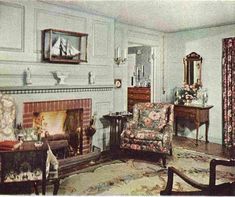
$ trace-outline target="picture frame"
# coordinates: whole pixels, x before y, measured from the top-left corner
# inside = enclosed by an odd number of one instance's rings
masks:
[[[53,29],[46,29],[42,31],[42,52],[43,60],[45,61],[57,63],[71,63],[78,64],[81,62],[87,62],[87,50],[88,34],[84,33],[74,32],[61,30]]]

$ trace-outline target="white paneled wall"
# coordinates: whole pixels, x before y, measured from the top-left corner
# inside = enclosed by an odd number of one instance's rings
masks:
[[[168,69],[166,77],[168,82],[168,91],[167,89],[168,100],[172,100],[172,91],[174,87],[178,86],[182,86],[183,80],[183,58],[187,55],[192,52],[196,52],[203,58],[202,67],[202,83],[203,87],[208,89],[208,93],[209,97],[208,104],[215,106],[210,110],[210,117],[209,140],[213,142],[222,143],[222,75],[222,67],[221,63],[222,51],[222,38],[235,37],[235,25],[231,25],[229,26],[224,26],[220,27],[208,28],[201,29],[176,33],[166,34],[166,47],[167,51],[165,59]],[[195,131],[191,131],[186,129],[186,132],[181,134],[183,135],[194,138],[196,133]],[[205,127],[204,125],[200,127],[199,138],[205,139],[204,137],[205,131]]]
[[[114,21],[108,18],[91,15],[40,2],[32,1],[0,1],[0,41],[0,87],[24,86],[23,77],[26,68],[30,68],[32,75],[32,86],[53,86],[57,83],[53,75],[54,71],[68,72],[69,76],[66,80],[67,86],[74,85],[88,85],[88,74],[91,70],[95,75],[95,85],[113,85],[113,58],[114,32]],[[59,64],[43,62],[41,58],[41,31],[48,28],[58,29],[77,32],[88,33],[88,63],[78,64]],[[104,91],[91,91],[79,92],[57,93],[29,94],[14,94],[17,106],[17,116],[16,123],[22,123],[23,103],[29,101],[60,100],[84,98],[92,98],[92,111],[97,113],[97,131],[93,140],[93,144],[98,146],[103,149],[107,147],[109,142],[108,128],[103,128],[99,118],[113,110],[113,95],[114,89],[110,88]]]
[[[97,123],[97,131],[93,139],[93,144],[98,146],[103,149],[107,147],[109,142],[109,128],[104,128],[102,123],[98,119],[110,111],[119,111],[126,110],[127,96],[127,65],[118,66],[113,62],[114,54],[114,49],[118,46],[123,49],[128,47],[128,42],[132,40],[144,40],[150,45],[157,45],[161,50],[162,46],[162,34],[154,31],[127,25],[116,23],[113,19],[101,16],[86,13],[40,1],[28,1],[6,0],[0,2],[0,80],[0,87],[24,86],[23,76],[26,69],[30,68],[32,75],[32,86],[53,86],[57,83],[53,75],[54,71],[68,72],[69,76],[66,80],[67,86],[72,85],[88,85],[88,74],[91,70],[95,75],[95,85],[113,85],[115,77],[121,79],[123,83],[122,88],[117,89],[115,88],[104,91],[92,91],[68,93],[21,94],[14,94],[17,104],[17,123],[22,122],[22,103],[28,101],[39,101],[61,99],[65,99],[92,98],[92,111],[97,113],[98,120]],[[41,31],[48,28],[58,29],[70,31],[88,33],[88,63],[76,64],[60,64],[43,62],[41,54]],[[158,58],[159,64],[161,64],[160,58]]]
[[[152,101],[165,101],[165,94],[161,91],[164,84],[162,83],[163,75],[166,73],[162,72],[163,64],[163,55],[162,57],[163,49],[163,38],[164,34],[163,33],[151,30],[123,24],[119,23],[115,23],[115,40],[114,44],[115,48],[119,47],[122,49],[128,49],[128,42],[142,45],[154,47],[156,48],[155,59],[154,67],[151,74],[151,78],[153,86],[152,87]],[[118,89],[115,91],[114,95],[115,103],[114,101],[115,106],[119,111],[123,110],[127,110],[127,97],[128,75],[128,68],[127,63],[114,66],[114,78],[122,79],[123,86],[122,90]]]
[[[114,19],[90,14],[38,1],[23,1],[5,0],[0,2],[0,87],[13,86],[23,86],[23,72],[29,67],[32,73],[32,78],[33,86],[51,86],[55,85],[56,81],[52,73],[57,70],[64,72],[68,72],[69,76],[66,81],[68,85],[88,85],[88,74],[91,70],[95,75],[95,85],[112,85],[115,79],[122,79],[122,88],[114,88],[110,91],[103,91],[68,93],[33,95],[15,95],[19,102],[17,103],[18,113],[22,111],[21,105],[24,100],[42,100],[59,98],[67,99],[85,97],[92,98],[93,112],[97,112],[98,118],[110,111],[119,111],[126,110],[127,96],[127,64],[118,66],[113,62],[115,48],[118,47],[125,50],[128,46],[128,42],[137,43],[154,47],[156,51],[155,57],[156,57],[152,75],[153,85],[152,91],[153,95],[153,101],[172,101],[172,91],[175,86],[181,86],[183,79],[183,65],[182,58],[194,50],[203,57],[202,72],[202,78],[203,86],[209,90],[209,103],[215,106],[211,109],[210,119],[209,140],[221,143],[222,136],[221,75],[221,67],[222,39],[228,37],[235,36],[235,25],[195,30],[166,34],[160,32],[123,24],[116,22]],[[52,28],[78,32],[88,33],[88,63],[76,64],[59,64],[43,62],[41,58],[41,31],[47,28]],[[107,146],[108,142],[108,128],[103,128],[102,123],[98,121],[97,124],[98,131],[93,138],[93,143],[103,148]],[[196,132],[188,131],[182,134],[193,138]],[[200,135],[204,137],[204,126],[200,128]],[[17,113],[17,121],[21,122],[21,117]]]

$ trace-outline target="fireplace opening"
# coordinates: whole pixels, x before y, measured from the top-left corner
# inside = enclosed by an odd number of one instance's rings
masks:
[[[73,155],[82,154],[82,138],[83,140],[82,132],[83,124],[82,126],[83,109],[68,109],[70,110],[56,111],[50,111],[34,112],[33,115],[33,128],[35,128],[41,131],[44,136],[47,135],[48,140],[64,139],[68,139],[69,149],[69,155]]]
[[[64,128],[64,124],[66,117],[66,111],[52,111],[50,112],[34,112],[33,115],[33,128],[36,128],[49,133],[49,135],[61,134],[65,134]]]
[[[92,100],[89,98],[83,98],[85,99],[62,100],[55,100],[27,102],[24,103],[23,120],[22,127],[27,129],[28,128],[36,127],[37,126],[47,130],[53,140],[57,140],[61,136],[67,136],[67,140],[70,144],[70,148],[76,151],[77,148],[80,154],[85,154],[90,153],[91,142],[89,137],[86,135],[85,130],[90,124],[92,108]],[[80,143],[77,147],[77,140]]]

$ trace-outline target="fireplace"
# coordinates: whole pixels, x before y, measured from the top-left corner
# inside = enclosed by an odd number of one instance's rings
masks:
[[[79,149],[81,154],[85,154],[90,152],[90,142],[89,138],[85,134],[85,128],[89,127],[91,115],[92,103],[91,99],[87,98],[86,99],[64,100],[47,101],[27,102],[24,103],[23,120],[23,128],[39,127],[43,128],[43,130],[47,131],[50,135],[65,134],[69,134],[70,140],[74,142],[76,137],[76,133],[81,133],[80,138]]]

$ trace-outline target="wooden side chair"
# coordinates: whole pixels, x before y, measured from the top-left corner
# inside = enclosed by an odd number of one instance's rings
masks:
[[[209,183],[208,185],[199,183],[193,180],[175,168],[173,167],[169,167],[168,170],[168,179],[167,184],[165,190],[161,191],[160,194],[163,195],[197,195],[216,196],[220,195],[225,196],[235,196],[235,180],[232,182],[223,183],[218,185],[216,185],[216,166],[220,165],[227,166],[231,166],[235,167],[235,161],[234,159],[228,160],[222,160],[212,159],[210,162]],[[172,191],[174,174],[178,175],[181,178],[187,183],[193,187],[198,189],[198,191],[180,192]]]

